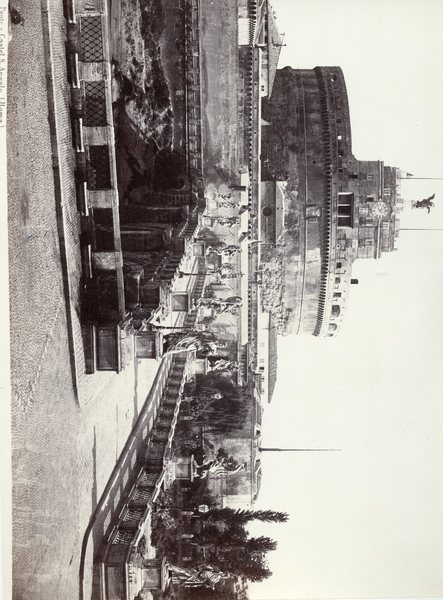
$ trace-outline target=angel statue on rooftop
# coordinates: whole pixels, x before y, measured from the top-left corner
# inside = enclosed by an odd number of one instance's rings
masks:
[[[435,197],[435,192],[434,194],[427,198],[412,203],[412,208],[426,208],[429,214],[432,207],[436,206],[435,205],[433,201]]]

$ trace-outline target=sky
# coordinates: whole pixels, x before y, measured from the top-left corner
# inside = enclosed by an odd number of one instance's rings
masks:
[[[443,231],[401,231],[397,251],[378,260],[357,261],[352,272],[361,282],[353,288],[345,320],[338,338],[281,337],[278,348],[278,379],[271,405],[266,408],[262,433],[262,446],[341,448],[340,452],[328,453],[262,454],[263,480],[257,507],[288,511],[290,518],[288,524],[252,526],[252,533],[269,535],[278,541],[278,549],[270,555],[271,578],[250,588],[252,600],[289,600],[301,598],[348,598],[443,597],[443,406],[442,397],[443,334]],[[439,0],[334,0],[273,0],[279,26],[286,34],[279,67],[312,68],[318,65],[340,65],[344,72],[349,96],[354,153],[358,159],[380,160],[421,177],[443,177],[443,112],[440,107],[443,88],[443,64],[440,33],[443,27],[443,2]],[[443,228],[443,181],[406,180],[401,188],[406,207],[401,219],[402,228]],[[410,210],[410,200],[420,199],[436,192],[436,208],[430,213]]]

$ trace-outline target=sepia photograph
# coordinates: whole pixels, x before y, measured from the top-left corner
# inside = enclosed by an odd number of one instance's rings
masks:
[[[0,0],[0,142],[2,146],[2,341],[1,576],[3,598],[17,600],[339,600],[443,597],[443,109],[442,0]]]

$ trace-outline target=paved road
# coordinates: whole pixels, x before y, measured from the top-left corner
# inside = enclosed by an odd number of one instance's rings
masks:
[[[14,598],[44,600],[79,597],[80,548],[86,527],[131,430],[158,366],[151,363],[138,364],[138,374],[132,363],[120,374],[104,374],[86,380],[85,402],[79,404],[75,393],[67,310],[72,308],[71,321],[76,318],[77,290],[71,285],[69,299],[65,301],[66,282],[63,278],[53,174],[45,68],[45,60],[40,0],[24,0],[19,4],[25,24],[15,27],[9,49],[8,96],[8,162],[12,372],[13,480],[13,560]],[[65,24],[60,1],[52,0],[50,7],[55,78],[60,171],[62,178],[67,265],[71,283],[80,277],[76,207],[72,176],[73,154],[68,116],[68,94],[64,61]],[[144,389],[135,394],[136,380]],[[85,570],[91,571],[90,557]]]
[[[38,598],[59,597],[69,591],[69,597],[76,597],[78,585],[78,561],[76,554],[80,539],[80,525],[85,515],[91,512],[97,487],[94,476],[94,450],[84,448],[84,454],[78,453],[79,439],[83,429],[82,417],[75,398],[72,374],[72,364],[67,337],[67,320],[58,236],[47,101],[41,8],[39,0],[28,0],[20,4],[25,26],[15,26],[9,48],[8,99],[8,162],[12,372],[13,478],[13,557],[14,598]],[[60,2],[55,11],[54,34],[62,39],[64,34]],[[72,146],[68,137],[62,139],[66,161],[72,160]],[[63,72],[56,85],[64,86]]]

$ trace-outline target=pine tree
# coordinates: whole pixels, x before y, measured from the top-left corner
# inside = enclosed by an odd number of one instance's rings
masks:
[[[216,521],[225,522],[232,525],[236,524],[243,525],[253,520],[257,520],[263,522],[268,522],[281,523],[286,522],[289,518],[288,513],[269,510],[259,510],[255,511],[251,510],[246,510],[239,509],[237,510],[227,507],[219,509],[212,509],[205,514],[203,518],[209,521]]]
[[[272,574],[268,567],[264,552],[247,552],[244,548],[232,548],[226,549],[218,546],[210,555],[210,563],[220,568],[223,572],[244,577],[250,581],[261,581]]]
[[[277,546],[277,542],[266,536],[260,536],[256,538],[251,538],[246,541],[243,545],[244,549],[248,552],[255,553],[263,553],[275,550]]]

